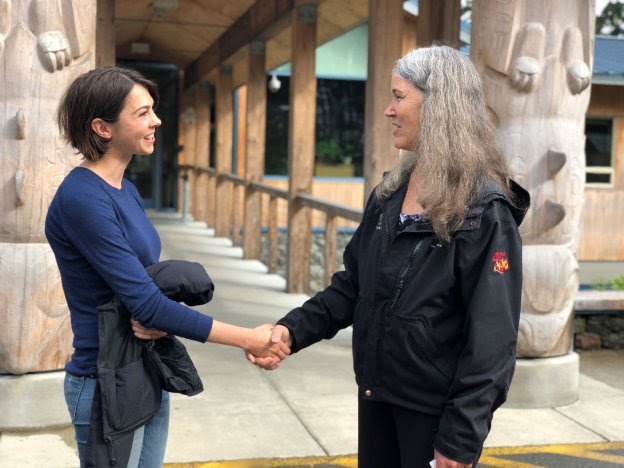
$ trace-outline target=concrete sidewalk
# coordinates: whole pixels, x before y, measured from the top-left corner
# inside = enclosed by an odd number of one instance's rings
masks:
[[[289,358],[274,372],[262,371],[249,364],[239,349],[185,341],[202,378],[205,389],[203,393],[190,398],[172,393],[170,433],[165,463],[177,463],[262,458],[276,458],[352,454],[357,452],[357,400],[351,357],[350,329],[341,332],[333,340],[320,343]],[[152,217],[163,241],[163,257],[199,261],[204,265],[216,284],[215,296],[211,304],[197,308],[219,320],[246,326],[272,323],[304,300],[305,296],[284,293],[285,279],[267,273],[264,265],[257,261],[242,260],[242,251],[225,239],[215,238],[203,223],[189,222],[183,223],[178,215],[154,213]],[[624,351],[616,352],[605,351],[581,354],[580,400],[570,406],[537,410],[501,409],[496,413],[487,446],[505,446],[624,441]],[[72,429],[34,433],[4,433],[0,435],[0,467],[73,467],[78,465]]]

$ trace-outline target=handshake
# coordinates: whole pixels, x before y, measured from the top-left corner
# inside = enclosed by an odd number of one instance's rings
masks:
[[[249,344],[245,346],[244,350],[246,357],[249,361],[257,366],[266,370],[275,370],[280,364],[291,352],[292,341],[289,330],[282,325],[275,325],[265,324],[251,330],[252,334]]]

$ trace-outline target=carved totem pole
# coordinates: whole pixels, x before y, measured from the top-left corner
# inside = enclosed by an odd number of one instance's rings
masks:
[[[49,204],[56,188],[72,167],[81,159],[60,137],[55,117],[58,104],[65,90],[75,77],[95,67],[94,53],[96,0],[0,0],[0,176],[2,191],[0,199],[0,351],[0,374],[18,374],[62,368],[70,355],[72,338],[67,307],[53,254],[44,236],[44,221]]]
[[[524,279],[518,347],[518,357],[548,357],[565,355],[571,351],[574,296],[578,288],[578,268],[576,253],[579,241],[585,175],[584,132],[585,114],[589,103],[594,31],[594,0],[475,0],[473,4],[471,57],[483,79],[486,98],[498,126],[497,135],[508,167],[513,177],[531,193],[531,207],[520,229],[524,241],[523,258]]]

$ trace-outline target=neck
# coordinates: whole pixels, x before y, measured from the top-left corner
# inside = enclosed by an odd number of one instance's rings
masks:
[[[409,180],[406,194],[403,202],[401,211],[406,214],[419,214],[423,212],[423,208],[420,204],[419,199],[419,179],[414,170],[411,175]]]
[[[98,161],[85,161],[80,165],[94,172],[103,179],[110,185],[121,190],[123,176],[124,172],[131,160],[131,157],[125,159],[106,153]]]

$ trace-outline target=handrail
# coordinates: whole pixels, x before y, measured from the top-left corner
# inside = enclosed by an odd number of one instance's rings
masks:
[[[250,182],[249,185],[252,189],[269,195],[276,198],[288,199],[288,191],[283,189],[282,189],[259,182]]]
[[[228,180],[232,182],[236,185],[246,185],[247,181],[239,176],[233,174],[221,173],[220,173],[216,175],[219,179],[223,179]]]
[[[311,208],[325,212],[329,216],[338,216],[356,222],[360,222],[363,215],[363,210],[359,210],[346,205],[333,202],[328,200],[313,196],[307,193],[298,193],[297,196],[301,201],[303,205]]]

